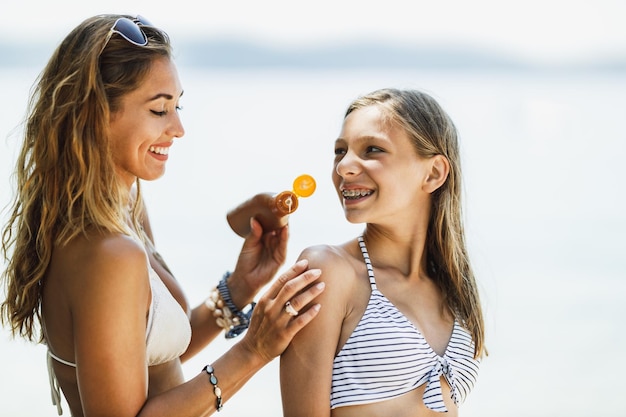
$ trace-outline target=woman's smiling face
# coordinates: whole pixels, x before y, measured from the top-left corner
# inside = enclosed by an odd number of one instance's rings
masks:
[[[165,165],[173,139],[184,136],[184,131],[179,114],[179,102],[183,92],[174,62],[167,58],[159,58],[154,61],[151,68],[140,87],[121,98],[119,109],[110,115],[110,139],[113,158],[118,174],[130,187],[137,177],[146,180],[155,180],[165,173]]]

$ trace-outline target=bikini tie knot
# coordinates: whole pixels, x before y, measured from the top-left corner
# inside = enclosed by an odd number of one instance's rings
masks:
[[[447,358],[438,356],[436,361],[429,375],[427,384],[423,396],[423,401],[427,408],[437,412],[448,412],[443,399],[443,394],[440,377],[443,375],[451,388],[452,398],[455,404],[458,404],[455,383],[455,378],[453,370],[449,363]]]

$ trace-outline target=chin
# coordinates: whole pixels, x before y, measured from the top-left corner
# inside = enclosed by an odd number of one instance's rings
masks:
[[[159,179],[164,176],[165,172],[163,171],[164,172],[157,173],[153,173],[148,175],[140,176],[140,178],[144,181],[153,181]]]
[[[351,212],[347,209],[344,213],[346,219],[349,223],[354,224],[359,224],[366,223],[366,220],[360,216],[355,213]]]

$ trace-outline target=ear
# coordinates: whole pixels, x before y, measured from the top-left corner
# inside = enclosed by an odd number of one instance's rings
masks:
[[[432,193],[442,186],[445,182],[449,174],[450,166],[448,159],[445,156],[438,154],[428,160],[428,171],[426,179],[423,186],[425,192]]]

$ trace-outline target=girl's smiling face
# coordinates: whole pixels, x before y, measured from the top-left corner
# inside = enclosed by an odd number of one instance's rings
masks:
[[[130,187],[138,177],[144,180],[155,180],[165,173],[165,165],[173,139],[184,136],[184,130],[178,113],[180,109],[179,102],[183,92],[174,62],[167,58],[159,58],[154,61],[151,68],[140,87],[123,97],[118,110],[111,114],[109,127],[112,155],[118,174]]]
[[[335,144],[335,156],[333,174],[333,181],[348,220],[353,223],[410,221],[416,210],[427,207],[430,194],[423,189],[424,182],[428,176],[429,160],[419,157],[413,144],[405,131],[389,122],[380,106],[372,105],[355,110],[345,118],[340,135]]]

